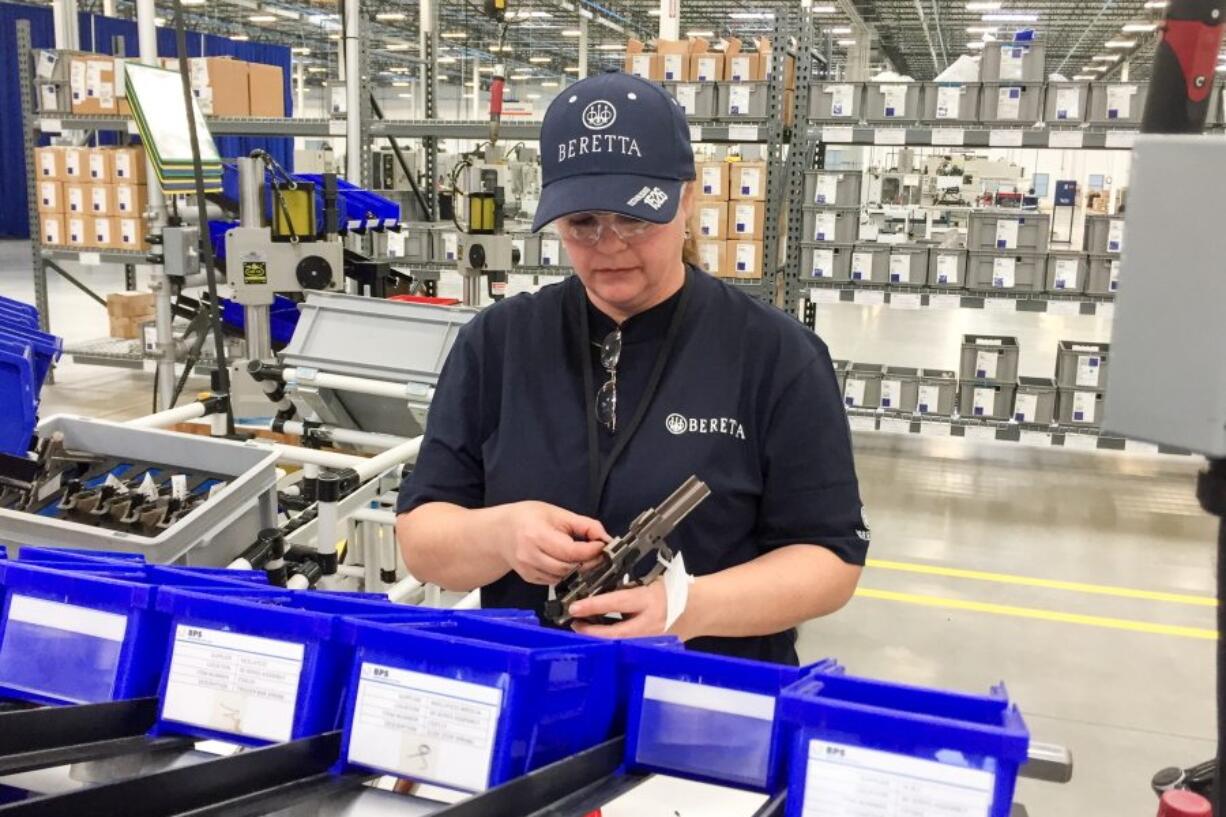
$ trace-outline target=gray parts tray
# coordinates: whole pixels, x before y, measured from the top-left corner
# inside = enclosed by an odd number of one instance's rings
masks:
[[[0,543],[16,546],[67,547],[143,554],[149,562],[225,566],[254,542],[260,529],[276,525],[276,452],[266,447],[154,429],[135,428],[113,422],[58,414],[40,423],[38,434],[44,437],[61,431],[67,449],[110,457],[138,459],[193,471],[205,471],[226,476],[226,485],[180,521],[153,538],[0,508]]]

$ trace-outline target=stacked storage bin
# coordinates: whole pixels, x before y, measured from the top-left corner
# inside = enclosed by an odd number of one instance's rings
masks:
[[[1089,259],[1085,253],[1069,251],[1052,251],[1047,255],[1045,291],[1054,294],[1078,294],[1085,291],[1088,277]]]
[[[965,335],[961,352],[959,410],[961,416],[991,420],[1007,420],[1013,416],[1014,399],[1017,387],[1020,350],[1016,338],[1007,336]]]
[[[1000,210],[972,212],[968,234],[969,262],[968,285],[971,289],[986,291],[998,290],[1024,292],[1042,292],[1046,277],[1046,259],[1050,230],[1050,216],[1046,214]]]
[[[677,101],[686,113],[687,119],[693,122],[707,122],[717,118],[719,107],[718,84],[714,81],[668,82],[662,83],[664,87]]]
[[[819,225],[818,213],[829,212],[834,207],[836,212],[848,213],[860,207],[863,174],[858,171],[810,170],[806,174],[804,207],[806,211],[806,224],[810,222],[808,211],[814,213],[806,232],[802,246],[802,269],[811,279],[845,282],[851,279],[851,260],[854,237],[847,241],[847,226],[840,237],[836,216],[835,240],[816,240],[816,232]],[[821,216],[823,230],[830,225],[827,216]],[[858,213],[855,226],[858,233]]]
[[[862,119],[863,103],[865,91],[865,83],[842,82],[832,83],[814,84],[810,91],[810,119],[817,122],[847,125],[854,125]]]
[[[1058,419],[1061,424],[1076,426],[1096,427],[1100,426],[1104,395],[1107,385],[1109,344],[1073,341],[1059,341],[1057,354],[1056,383],[1059,390],[1058,407]]]
[[[1148,91],[1148,82],[1093,82],[1090,89],[1088,119],[1091,125],[1103,126],[1139,127],[1144,113]]]
[[[1125,244],[1125,218],[1121,215],[1112,216],[1091,214],[1086,216],[1084,247],[1088,255],[1088,273],[1085,291],[1089,294],[1098,295],[1114,295],[1118,290],[1121,255]]]
[[[869,243],[857,243],[853,249],[850,273],[852,282],[858,284],[867,284],[884,285],[889,283],[890,277],[890,265],[891,249],[889,244]]]
[[[741,81],[739,82],[727,82],[718,84],[718,99],[716,115],[722,122],[754,122],[765,121],[768,113],[769,93],[769,81]]]
[[[1080,125],[1086,120],[1089,98],[1089,84],[1085,82],[1053,82],[1047,84],[1043,119],[1049,125]]]
[[[0,453],[23,457],[27,452],[37,421],[40,392],[49,372],[62,353],[62,339],[39,330],[39,315],[35,307],[0,296]]]
[[[1057,387],[1054,379],[1019,376],[1013,418],[1018,423],[1047,426],[1054,423],[1057,398]]]
[[[907,287],[923,287],[927,282],[929,263],[929,246],[920,244],[889,244],[889,260],[888,281],[892,286]]]
[[[956,403],[958,387],[957,374],[951,371],[932,369],[921,369],[917,392],[916,414],[928,416],[949,417],[954,414]]]
[[[778,717],[793,734],[786,815],[888,813],[862,809],[866,802],[887,804],[897,814],[970,814],[1003,817],[1009,816],[1019,767],[1027,761],[1029,734],[1018,708],[1010,703],[1004,686],[993,688],[987,696],[947,693],[847,676],[839,668],[814,673],[786,688],[779,699]]]
[[[915,368],[891,366],[886,368],[882,379],[880,405],[883,411],[908,415],[916,413],[919,398],[920,370]]]
[[[847,370],[843,394],[845,405],[850,408],[876,409],[881,408],[882,384],[886,368],[880,364],[860,363],[853,363]]]
[[[955,290],[966,288],[967,282],[968,252],[961,248],[953,248],[935,247],[930,250],[927,282],[929,287],[940,289]]]
[[[981,78],[984,83],[980,108],[983,123],[1007,125],[1031,125],[1041,120],[1043,115],[1043,83],[1045,75],[1045,46],[1032,42],[990,43],[984,50],[981,65]]]
[[[921,120],[923,124],[938,127],[959,127],[973,124],[979,121],[979,109],[982,86],[978,83],[927,82],[922,84],[922,109]]]
[[[921,101],[921,85],[914,82],[887,82],[867,82],[864,99],[864,117],[867,122],[875,124],[902,124],[918,122],[922,114]]]

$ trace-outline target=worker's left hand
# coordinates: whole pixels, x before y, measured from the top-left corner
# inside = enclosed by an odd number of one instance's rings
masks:
[[[572,625],[573,629],[580,634],[604,638],[629,638],[664,634],[667,617],[667,599],[664,581],[657,581],[645,586],[631,587],[606,593],[572,603],[569,609],[570,615],[576,619],[592,618],[617,613],[622,614],[622,620],[614,624],[604,625],[591,624],[577,620]]]

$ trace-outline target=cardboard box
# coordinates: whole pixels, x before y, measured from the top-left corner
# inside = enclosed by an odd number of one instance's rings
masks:
[[[85,184],[74,184],[64,183],[63,188],[64,206],[63,211],[70,215],[89,215],[91,205],[90,192],[90,186]]]
[[[89,226],[90,218],[84,214],[80,216],[66,216],[65,222],[66,226],[66,239],[64,243],[68,246],[80,248],[89,246]]]
[[[728,243],[723,241],[708,241],[698,240],[697,245],[700,267],[710,274],[717,277],[730,277],[727,265],[727,254]]]
[[[93,246],[100,249],[113,249],[118,247],[118,226],[115,218],[108,217],[92,217],[90,225],[90,238]]]
[[[114,59],[108,56],[89,54],[72,58],[70,65],[70,78],[69,82],[72,112],[76,114],[103,114],[112,115],[117,113],[117,99],[115,89],[115,78]]]
[[[250,116],[249,70],[246,62],[223,57],[205,57],[189,59],[189,69],[191,84],[202,114],[207,116],[228,117]]]
[[[725,70],[724,55],[716,53],[700,53],[690,57],[690,81],[711,82],[722,81]]]
[[[765,80],[771,78],[772,52],[772,46],[770,38],[760,37],[755,40],[760,61],[759,78]],[[795,60],[793,56],[786,55],[784,61],[785,69],[784,90],[794,90],[796,78]]]
[[[142,319],[153,313],[155,307],[154,292],[118,292],[108,294],[106,298],[107,314],[117,317],[138,318]]]
[[[727,242],[726,256],[730,276],[738,278],[761,278],[763,261],[763,241],[735,240]]]
[[[661,69],[661,81],[689,81],[690,58],[693,52],[693,41],[689,40],[676,41],[668,40],[656,40],[656,51],[660,55]]]
[[[762,80],[762,63],[760,54],[742,51],[742,42],[737,38],[727,38],[724,56],[725,69],[724,76],[725,81],[744,82]]]
[[[89,188],[89,213],[96,217],[109,217],[119,215],[116,185],[94,185]]]
[[[40,230],[39,239],[42,244],[48,246],[59,246],[66,243],[65,226],[65,218],[62,214],[44,213],[40,215]]]
[[[794,125],[795,119],[795,90],[789,89],[784,91],[783,98],[783,105],[784,109],[783,118],[783,123],[786,127]]]
[[[35,148],[35,157],[37,179],[49,181],[62,181],[66,180],[65,165],[65,148],[54,146]]]
[[[628,41],[624,69],[627,74],[654,81],[660,81],[663,76],[661,58],[659,54],[648,53],[643,42],[633,38]]]
[[[146,171],[147,165],[144,149],[140,147],[130,147],[113,150],[114,179],[115,183],[144,184],[146,180]]]
[[[109,148],[95,148],[89,151],[87,158],[86,180],[94,184],[110,184],[114,182],[114,150]]]
[[[38,209],[40,213],[57,214],[65,212],[66,204],[63,183],[58,181],[39,181],[37,185]]]
[[[729,204],[725,201],[715,201],[699,200],[697,204],[696,229],[695,235],[701,241],[723,241],[730,237],[728,233],[728,222]]]
[[[722,161],[715,162],[699,162],[696,167],[697,196],[699,200],[718,201],[725,201],[729,200],[730,182],[730,164]]]
[[[766,197],[767,167],[764,162],[754,161],[731,163],[729,199],[733,201],[744,200],[757,200],[764,201]]]
[[[88,158],[91,148],[66,147],[64,151],[64,171],[61,180],[71,182],[80,182],[84,183],[87,179],[86,175],[88,171]]]
[[[147,189],[145,185],[126,184],[114,185],[115,200],[114,214],[123,217],[142,217],[147,207]]]
[[[256,63],[248,63],[248,82],[250,115],[255,117],[284,118],[285,114],[283,75],[281,67]]]
[[[146,239],[145,221],[141,218],[117,218],[118,227],[117,246],[121,249],[146,251],[150,249]]]
[[[735,240],[743,239],[756,240],[762,240],[764,235],[765,201],[732,201],[728,205],[727,238]]]

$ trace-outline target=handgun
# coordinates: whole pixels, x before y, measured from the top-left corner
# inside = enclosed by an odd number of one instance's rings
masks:
[[[710,494],[710,488],[695,476],[691,476],[675,491],[657,507],[647,509],[634,520],[625,534],[608,542],[602,552],[600,564],[586,571],[578,568],[559,583],[557,597],[547,602],[544,612],[547,619],[564,627],[573,620],[568,609],[574,602],[624,587],[649,584],[663,574],[674,555],[664,538]],[[643,577],[636,579],[634,573],[642,562],[654,555],[655,563]]]

